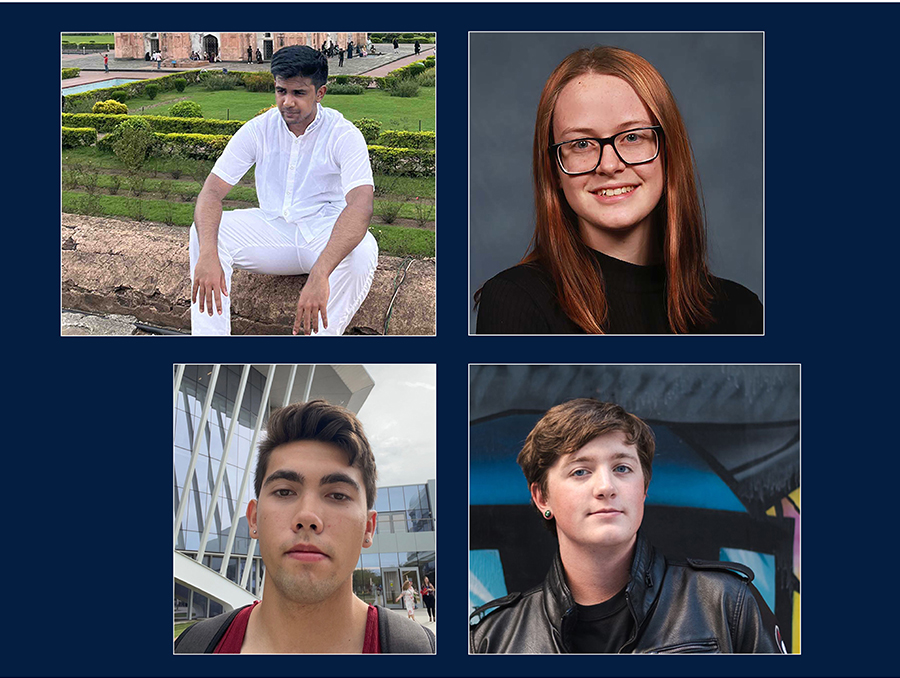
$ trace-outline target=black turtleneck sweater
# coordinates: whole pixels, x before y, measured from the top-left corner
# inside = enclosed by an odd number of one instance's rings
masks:
[[[476,328],[477,334],[584,334],[583,330],[565,314],[559,302],[552,276],[537,262],[507,269],[485,283],[481,291]],[[673,333],[668,323],[666,299],[666,274],[664,265],[639,266],[594,251],[604,277],[608,307],[608,334],[660,334]],[[693,333],[716,334],[763,334],[763,307],[757,296],[741,284],[713,277],[714,296],[710,307],[714,320],[711,326],[695,329]]]

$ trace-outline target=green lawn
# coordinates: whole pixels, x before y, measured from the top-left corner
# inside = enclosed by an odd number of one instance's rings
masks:
[[[64,34],[61,35],[61,42],[66,42],[78,44],[93,42],[97,44],[114,44],[114,38],[113,34],[82,35],[80,34]]]
[[[435,88],[419,88],[419,95],[413,98],[391,97],[387,92],[380,90],[368,90],[362,95],[326,95],[321,104],[339,111],[349,120],[353,121],[365,117],[378,119],[385,130],[436,131]],[[188,98],[200,104],[204,118],[228,120],[248,120],[253,117],[262,109],[274,104],[274,93],[248,92],[241,88],[234,90],[210,91],[200,87],[191,87],[180,93],[173,91],[160,93],[154,101],[144,97],[130,99],[126,102],[131,114],[168,115],[171,106],[165,102]]]

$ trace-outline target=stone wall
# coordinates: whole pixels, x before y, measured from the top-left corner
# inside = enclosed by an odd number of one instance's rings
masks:
[[[204,36],[213,35],[218,40],[219,52],[222,61],[246,61],[247,46],[251,45],[254,55],[257,48],[264,53],[265,33],[212,33],[196,32],[194,33],[157,33],[161,52],[164,59],[189,59],[191,52],[195,51],[201,54],[205,52],[203,41]],[[352,38],[354,44],[364,44],[367,39],[367,33],[363,32],[350,33],[342,32],[274,32],[271,37],[274,52],[283,46],[294,45],[308,45],[320,50],[323,42],[330,39],[345,49],[348,40]],[[143,59],[145,54],[149,49],[149,40],[145,37],[148,33],[114,33],[116,59]]]

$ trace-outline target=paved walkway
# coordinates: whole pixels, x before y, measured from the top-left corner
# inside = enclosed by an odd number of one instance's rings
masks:
[[[115,78],[124,78],[147,79],[180,71],[200,68],[217,70],[223,68],[233,71],[268,71],[269,65],[267,61],[262,64],[249,64],[241,62],[221,62],[213,65],[206,62],[194,62],[196,66],[184,68],[156,68],[156,63],[137,59],[116,59],[110,51],[110,73],[104,72],[103,53],[89,54],[61,54],[61,67],[65,68],[76,67],[81,69],[80,76],[62,81],[63,88]],[[395,51],[390,44],[379,45],[374,48],[381,53],[363,57],[345,58],[343,67],[338,66],[338,56],[329,58],[329,74],[334,75],[342,74],[351,75],[367,74],[378,77],[384,76],[392,70],[422,59],[435,52],[435,45],[423,45],[419,56],[414,55],[414,46],[410,44],[401,44]]]

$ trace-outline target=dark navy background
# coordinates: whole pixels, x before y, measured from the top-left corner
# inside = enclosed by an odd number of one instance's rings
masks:
[[[764,676],[896,675],[896,576],[897,388],[896,348],[897,30],[900,7],[889,4],[651,4],[223,3],[4,4],[5,285],[6,419],[12,429],[3,472],[6,502],[4,676]],[[189,338],[185,337],[60,338],[58,317],[59,35],[64,31],[165,30],[268,31],[272,29],[429,30],[439,33],[438,141],[438,337],[411,338],[363,337],[315,341],[300,337]],[[803,535],[802,657],[467,657],[467,367],[468,363],[615,363],[802,363]],[[766,31],[766,337],[467,337],[467,30]],[[438,362],[438,531],[442,618],[437,657],[173,657],[171,653],[171,365],[176,362],[291,363]]]

